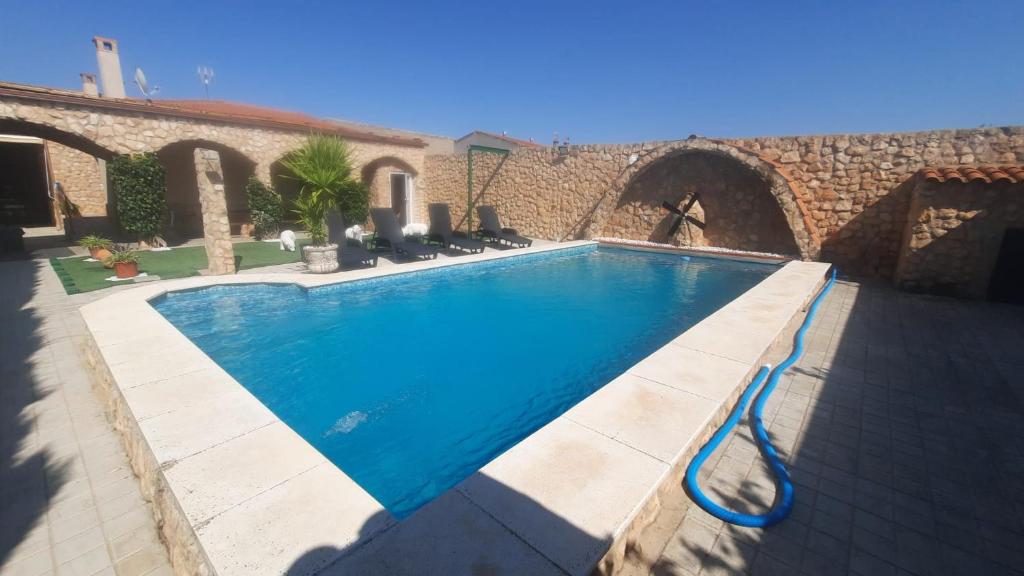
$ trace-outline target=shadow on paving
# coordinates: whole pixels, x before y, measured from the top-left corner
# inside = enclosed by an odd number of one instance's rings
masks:
[[[610,539],[595,538],[534,500],[479,472],[407,518],[396,523],[388,513],[382,512],[368,520],[363,527],[360,537],[375,536],[354,549],[340,550],[331,546],[312,549],[296,560],[286,572],[290,576],[338,576],[359,574],[392,575],[497,576],[501,575],[562,576],[566,574],[554,561],[571,566],[570,573],[584,573],[587,566],[600,560],[610,544]],[[487,509],[502,509],[502,515],[541,540],[541,550],[518,538],[477,502],[486,503]]]
[[[55,373],[49,350],[44,347],[42,327],[34,309],[28,307],[45,261],[20,260],[0,263],[0,327],[0,412],[0,566],[4,565],[18,546],[29,537],[37,538],[33,531],[42,523],[52,495],[57,494],[66,481],[67,464],[55,458],[48,449],[42,447],[34,429],[34,418],[46,398],[54,391]]]
[[[808,351],[783,380],[769,403],[766,417],[767,429],[787,461],[796,489],[796,504],[790,518],[775,527],[757,530],[726,525],[692,505],[654,568],[654,574],[825,574],[892,575],[1023,574],[1024,566],[1024,406],[1024,308],[904,294],[888,288],[839,284],[828,298],[808,336]],[[774,487],[744,421],[731,441],[705,466],[701,486],[718,502],[745,513],[764,513],[775,498]]]

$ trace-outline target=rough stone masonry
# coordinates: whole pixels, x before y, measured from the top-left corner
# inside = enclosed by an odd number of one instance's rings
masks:
[[[909,177],[927,165],[1008,164],[1024,162],[1024,127],[1010,127],[881,134],[769,137],[716,140],[703,138],[634,144],[573,146],[565,157],[550,149],[519,149],[504,157],[484,154],[474,155],[474,202],[494,204],[505,223],[528,235],[551,239],[615,236],[629,239],[663,241],[669,213],[660,207],[663,200],[677,205],[689,191],[702,190],[701,213],[709,222],[706,242],[745,250],[791,251],[794,243],[800,256],[833,261],[849,273],[892,278],[896,267],[910,202]],[[457,226],[464,218],[467,202],[466,155],[427,156],[420,185],[422,201],[449,203]],[[696,175],[688,181],[671,182],[667,175],[658,183],[648,176],[667,164]]]

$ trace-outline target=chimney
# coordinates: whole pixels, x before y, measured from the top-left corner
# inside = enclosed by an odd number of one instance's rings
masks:
[[[97,97],[99,96],[96,75],[89,73],[82,73],[80,74],[82,85],[82,91],[86,96]]]
[[[121,68],[116,40],[96,36],[93,40],[96,50],[99,73],[102,84],[103,96],[109,98],[125,98],[125,88]]]

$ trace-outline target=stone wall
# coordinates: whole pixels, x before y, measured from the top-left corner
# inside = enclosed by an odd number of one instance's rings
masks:
[[[905,232],[906,243],[900,256],[895,281],[903,289],[974,298],[985,298],[1005,233],[1008,228],[1024,228],[1024,183],[930,182],[915,178]]]
[[[848,272],[891,278],[895,270],[909,205],[909,187],[900,185],[919,169],[928,165],[993,164],[1010,164],[1024,161],[1024,127],[1012,127],[903,133],[820,136],[778,137],[731,140],[732,144],[748,148],[767,160],[777,164],[795,181],[822,241],[821,259],[838,263]]]
[[[623,195],[644,180],[644,173],[684,152],[735,160],[728,185],[708,170],[688,188],[717,193],[719,205],[729,207],[728,194],[748,194],[752,187],[736,186],[753,173],[763,181],[781,209],[801,256],[837,262],[845,272],[891,278],[895,271],[909,205],[909,188],[900,185],[922,166],[1024,162],[1024,126],[889,134],[776,137],[723,140],[702,139],[622,145],[574,145],[568,157],[559,157],[550,149],[513,151],[506,159],[490,154],[474,154],[474,190],[477,202],[495,204],[505,223],[529,235],[550,239],[615,236],[639,240],[657,240],[666,213],[654,207],[663,200],[678,203],[679,193],[669,181],[661,185],[661,195],[650,193],[641,211],[634,202],[623,202]],[[467,155],[428,156],[421,178],[420,202],[449,202],[456,224],[465,215]],[[707,214],[708,219],[727,218],[734,222],[746,222],[742,210],[767,210],[765,203],[751,204],[742,203],[731,202],[736,213]],[[760,232],[757,239],[748,238],[745,246],[772,251],[773,243],[762,242]],[[736,242],[734,236],[721,242]]]
[[[55,181],[59,182],[68,198],[79,207],[82,216],[104,216],[107,212],[107,195],[105,169],[103,161],[82,151],[50,141],[46,143],[51,172]]]

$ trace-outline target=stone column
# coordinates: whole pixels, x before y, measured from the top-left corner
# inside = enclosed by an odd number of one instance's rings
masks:
[[[205,246],[209,264],[208,273],[213,275],[232,274],[236,272],[226,200],[223,173],[218,151],[196,148],[194,152],[194,161],[196,170],[199,196],[203,217],[203,222]]]

